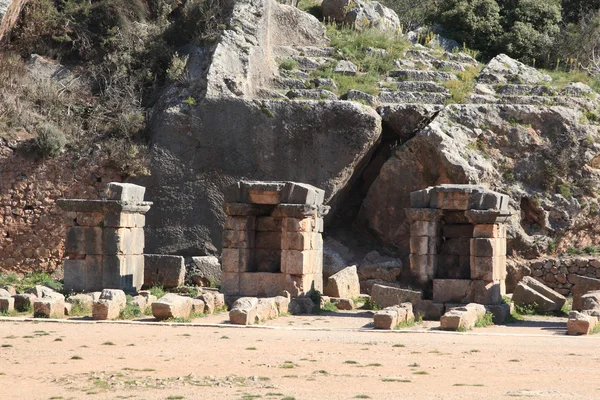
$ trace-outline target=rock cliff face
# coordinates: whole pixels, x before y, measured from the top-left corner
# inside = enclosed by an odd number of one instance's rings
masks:
[[[27,0],[0,0],[0,44],[16,23],[20,13],[26,1]]]
[[[187,69],[188,79],[167,89],[153,113],[152,132],[152,177],[140,183],[148,185],[148,196],[156,203],[148,215],[147,251],[188,255],[219,254],[222,223],[222,189],[238,179],[292,180],[309,183],[326,190],[326,201],[333,206],[330,229],[335,218],[346,220],[342,227],[370,234],[380,251],[385,248],[401,258],[407,258],[409,237],[404,212],[411,191],[444,183],[481,184],[510,195],[514,216],[509,229],[509,255],[532,258],[540,256],[559,239],[559,250],[593,243],[599,238],[597,189],[600,178],[600,154],[597,94],[582,83],[563,84],[552,82],[552,78],[501,54],[483,67],[467,54],[413,45],[395,63],[397,69],[381,77],[376,96],[349,89],[339,97],[331,90],[335,83],[329,79],[312,79],[311,72],[344,59],[343,52],[329,46],[323,25],[312,16],[293,7],[266,0],[259,1],[239,0],[233,4],[230,19],[219,43],[211,48],[191,48]],[[470,70],[474,77],[468,94],[457,100],[451,89],[468,78]],[[356,259],[345,259],[325,250],[337,263],[360,263],[368,249],[352,249]],[[362,240],[354,234],[337,237],[349,247],[360,246]],[[289,67],[279,68],[282,58],[294,60]],[[386,49],[370,49],[374,56],[385,56]]]

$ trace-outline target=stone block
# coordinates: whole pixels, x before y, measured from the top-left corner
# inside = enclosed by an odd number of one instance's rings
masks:
[[[566,298],[542,283],[531,277],[525,276],[514,289],[512,300],[516,305],[523,306],[531,306],[536,305],[536,309],[543,312],[556,311],[561,309],[565,302]]]
[[[506,226],[503,224],[480,224],[474,225],[473,236],[475,238],[489,238],[506,239]]]
[[[450,330],[454,331],[461,330],[469,330],[473,328],[478,318],[485,315],[486,309],[481,305],[472,303],[462,307],[454,308],[443,315],[440,319],[440,326],[442,330]]]
[[[286,274],[299,275],[321,273],[322,269],[322,250],[306,250],[302,251],[294,250],[283,250],[281,256],[281,272]]]
[[[102,228],[94,227],[87,227],[73,226],[67,228],[65,244],[65,253],[68,255],[83,255],[87,254],[94,255],[98,255],[103,254],[102,239]]]
[[[299,204],[319,205],[323,204],[325,192],[321,189],[319,189],[311,185],[302,183],[292,182],[287,182],[281,194],[282,203]]]
[[[600,291],[592,291],[594,292],[589,292],[586,294],[582,296],[582,309],[585,310],[600,310]]]
[[[0,312],[10,313],[14,311],[15,309],[15,299],[12,297],[0,297]]]
[[[43,298],[38,298],[34,301],[33,305],[34,317],[39,318],[64,318],[64,300],[57,297],[45,297]]]
[[[198,256],[196,257],[189,257],[185,258],[186,279],[188,276],[192,283],[201,286],[205,286],[216,287],[221,281],[222,268],[218,258],[214,256]],[[238,254],[242,254],[245,250],[240,249]],[[238,267],[239,265],[240,259],[238,259]]]
[[[414,305],[420,301],[422,296],[422,292],[413,290],[375,284],[371,290],[371,298],[372,302],[380,307],[388,307],[398,305],[407,302],[409,302]]]
[[[84,227],[103,227],[104,216],[101,212],[76,212],[76,225]]]
[[[183,256],[148,254],[144,254],[144,287],[151,287],[157,285],[161,285],[165,288],[177,288],[185,283],[186,268]]]
[[[126,306],[126,295],[122,290],[114,289],[104,289],[101,293],[99,300],[94,301],[92,308],[92,318],[95,320],[109,320],[116,319],[120,313]]]
[[[230,322],[233,324],[242,325],[250,325],[256,322],[257,313],[258,299],[254,297],[242,297],[234,302],[229,313]]]
[[[172,293],[168,293],[158,300],[152,303],[152,315],[158,320],[163,320],[171,318],[189,318],[192,308],[192,299]]]
[[[145,239],[143,228],[105,228],[103,231],[103,255],[112,255],[116,254],[135,255],[144,253]]]
[[[470,247],[470,243],[471,239],[467,238],[446,238],[442,243],[440,249],[440,254],[452,255],[465,256],[471,256]]]
[[[498,244],[496,239],[482,238],[474,238],[470,240],[470,255],[478,257],[495,257],[506,254],[499,254]]]
[[[416,315],[421,317],[426,320],[439,320],[444,312],[444,303],[436,303],[431,300],[419,299],[414,306],[414,311]]]
[[[206,292],[197,297],[197,299],[199,299],[203,301],[205,305],[205,308],[203,312],[208,315],[212,315],[214,312],[216,307],[215,298],[212,293]]]
[[[353,298],[357,298],[360,294],[360,284],[356,266],[350,266],[336,273],[328,278],[327,283],[324,289],[324,294],[331,297],[352,299]]]
[[[311,299],[307,297],[298,297],[296,298],[292,298],[289,305],[289,311],[292,315],[311,314],[316,306]]]
[[[424,284],[428,282],[436,276],[438,265],[438,255],[415,255],[411,254],[409,257],[410,269],[411,273],[420,283]]]
[[[35,285],[35,286],[24,291],[25,294],[32,294],[38,298],[48,297],[52,297],[53,293],[57,293],[54,290],[48,287],[40,285]],[[10,294],[7,296],[10,297]]]
[[[145,187],[129,183],[118,183],[112,182],[107,185],[105,192],[105,195],[108,200],[118,200],[123,202],[132,203],[138,203],[143,201],[145,192]]]
[[[342,298],[330,297],[330,302],[334,304],[338,309],[339,310],[354,310],[355,308],[355,304],[353,300],[348,298]]]
[[[142,287],[144,278],[144,255],[141,254],[137,255],[107,255],[103,256],[103,270],[102,268],[103,278],[102,280],[104,288],[119,289],[129,292],[136,291]]]
[[[282,249],[282,236],[281,232],[256,232],[255,237],[255,248],[260,249]]]
[[[598,322],[598,318],[597,317],[584,314],[577,311],[571,311],[569,314],[569,318],[567,324],[567,331],[568,335],[586,335],[590,333],[594,328]]]
[[[442,237],[447,238],[472,238],[474,230],[474,225],[470,224],[444,224],[442,227]]]
[[[280,293],[285,288],[285,275],[280,273],[264,273],[257,272],[253,273],[239,273],[239,295],[250,297],[273,297]],[[226,290],[225,293],[229,293]]]
[[[465,210],[469,209],[470,201],[470,193],[446,192],[437,192],[437,198],[434,204],[432,204],[432,208],[435,208],[447,210]],[[434,200],[432,197],[432,203]]]
[[[255,249],[254,251],[255,257],[254,261],[254,265],[256,272],[281,273],[281,250],[277,249]]]
[[[280,315],[283,314],[288,313],[290,301],[290,297],[286,296],[280,296],[275,296],[274,300],[277,307]]]
[[[301,251],[306,250],[317,250],[323,248],[323,242],[321,234],[314,232],[284,232],[282,238],[280,245],[283,250],[297,250]]]
[[[256,230],[256,224],[257,218],[254,216],[227,216],[225,223],[224,229],[228,230],[245,231],[251,231]]]
[[[437,255],[437,267],[436,278],[441,279],[469,279],[471,276],[470,256],[446,255]]]
[[[407,219],[410,223],[418,221],[425,221],[429,222],[436,221],[441,221],[444,214],[442,210],[426,208],[406,208],[405,212]]]
[[[256,218],[256,232],[282,232],[282,218],[276,218],[268,216],[261,216]]]
[[[322,220],[321,218],[311,217],[306,218],[282,218],[282,230],[285,232],[318,232],[318,220]]]
[[[470,256],[470,277],[475,280],[494,281],[502,280],[506,278],[506,256],[496,257],[480,257]]]
[[[511,313],[511,305],[502,303],[504,304],[488,305],[485,306],[487,312],[491,313],[493,316],[493,321],[495,325],[503,324],[506,319]]]
[[[72,310],[73,306],[71,303],[64,303],[64,315],[66,316],[70,316],[72,314]]]
[[[439,303],[469,303],[472,297],[471,290],[471,285],[472,281],[469,279],[435,279],[433,282],[433,301]]]
[[[75,294],[77,295],[70,296],[66,301],[71,304],[76,305],[81,309],[86,309],[91,310],[93,305],[94,300],[92,296],[88,294]]]
[[[591,278],[582,276],[574,275],[569,275],[569,281],[575,285],[571,288],[571,292],[573,296],[573,310],[581,311],[583,308],[583,303],[582,296],[590,292],[600,290],[600,279]]]
[[[420,236],[439,237],[441,232],[441,226],[440,222],[434,221],[416,221],[411,223],[410,228],[410,233],[411,237]]]
[[[257,316],[256,318],[259,322],[277,318],[279,317],[279,312],[276,304],[274,298],[260,298],[256,307],[256,312]]]
[[[432,193],[435,193],[434,189],[431,187],[422,190],[416,191],[410,193],[410,203],[412,208],[429,208],[430,203],[431,199]]]
[[[284,277],[284,289],[290,293],[292,297],[295,297],[309,295],[315,291],[323,292],[323,288],[322,275],[320,274],[315,275],[311,274],[301,275],[292,275],[286,274]]]
[[[374,314],[374,329],[393,330],[398,324],[398,307],[394,306],[393,307],[389,307],[382,310],[378,311]]]
[[[101,255],[86,255],[84,261],[85,262],[83,271],[77,270],[84,273],[84,283],[82,291],[88,292],[101,291],[104,287],[104,257]],[[67,278],[66,263],[65,266],[65,290],[70,288],[66,285],[67,279],[77,279],[77,277]],[[77,292],[77,289],[72,291]]]
[[[33,303],[37,297],[32,294],[17,294],[12,296],[14,299],[14,306],[15,310],[21,312],[29,310],[33,310]]]
[[[224,230],[223,233],[222,244],[223,248],[253,248],[255,244],[255,231],[244,231]]]
[[[506,294],[506,290],[504,281],[494,281],[490,282],[481,280],[473,280],[468,301],[471,301],[475,303],[486,305],[493,305],[502,303],[502,297]]]
[[[192,299],[192,307],[191,312],[195,314],[204,314],[205,310],[205,304],[203,300],[199,299]]]
[[[81,292],[86,291],[88,286],[93,283],[88,281],[85,259],[65,259],[63,264],[64,266],[64,289],[66,293],[77,292]],[[96,282],[100,287],[101,283],[101,273],[100,275],[100,281]]]
[[[253,264],[254,258],[254,250],[246,248],[234,248],[236,249],[223,248],[222,253],[222,261],[223,265],[222,268],[224,273],[251,272],[256,268]]]
[[[103,224],[105,228],[145,228],[145,215],[140,213],[114,212],[110,212],[105,214],[104,215]]]
[[[440,248],[441,240],[439,237],[419,236],[414,236],[410,238],[410,253],[414,255],[434,255],[438,253]]]
[[[236,273],[227,272],[223,272],[222,276],[221,289],[225,295],[239,295],[240,291],[240,274]]]

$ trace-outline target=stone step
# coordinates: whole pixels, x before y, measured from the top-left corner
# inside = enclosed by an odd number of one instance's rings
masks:
[[[457,79],[456,75],[452,73],[446,72],[437,71],[417,70],[396,70],[390,72],[389,76],[397,78],[401,80],[408,81],[424,81],[428,82],[433,81],[444,81]]]
[[[507,84],[496,87],[496,92],[501,95],[510,96],[553,96],[557,94],[556,90],[553,88],[541,85],[533,85],[511,84]]]
[[[453,61],[467,64],[472,65],[476,65],[478,64],[477,60],[470,56],[462,52],[456,53],[445,52],[444,57],[451,61]]]
[[[446,99],[451,95],[444,93],[411,92],[387,91],[381,91],[378,97],[381,103],[415,103],[438,104],[444,104]]]
[[[437,61],[439,58],[433,55],[428,51],[424,50],[413,49],[409,49],[404,53],[405,57],[420,61]]]
[[[279,74],[287,78],[291,78],[295,79],[306,80],[310,78],[309,74],[303,71],[297,70],[290,70],[292,71],[280,69]]]
[[[397,89],[404,92],[418,92],[441,93],[448,93],[448,90],[443,86],[435,82],[421,81],[395,81],[390,82],[383,82],[379,85],[382,87],[389,87],[390,83],[395,84]]]
[[[458,71],[462,72],[466,70],[466,67],[470,67],[473,65],[453,61],[439,60],[435,60],[430,63],[434,66],[433,67],[439,70],[447,70]]]
[[[570,107],[579,106],[586,108],[590,108],[593,104],[582,98],[556,96],[552,97],[544,96],[493,96],[472,94],[468,96],[469,103],[484,104],[504,104],[527,105],[552,106],[566,106]]]
[[[329,57],[334,53],[335,49],[332,47],[323,47],[325,48],[310,46],[304,46],[302,47],[295,47],[294,49],[298,52],[300,56],[313,57]]]
[[[276,89],[306,89],[307,86],[304,80],[292,78],[282,77],[276,77],[273,82]]]
[[[290,99],[297,100],[303,99],[316,100],[336,100],[339,98],[334,93],[328,90],[322,89],[292,89],[286,93],[286,97]]]
[[[295,55],[290,57],[297,62],[297,69],[301,71],[311,71],[319,69],[322,66],[328,63],[335,62],[335,59],[327,57],[317,57],[297,56]]]

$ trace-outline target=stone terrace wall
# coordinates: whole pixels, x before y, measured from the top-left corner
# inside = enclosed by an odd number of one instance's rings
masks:
[[[57,198],[100,199],[107,183],[113,181],[121,181],[121,177],[114,171],[103,167],[99,158],[87,156],[79,158],[73,153],[67,153],[55,159],[39,160],[19,155],[13,150],[15,143],[8,144],[0,138],[0,273],[7,271],[22,273],[34,271],[45,271],[50,272],[62,266],[65,232],[63,213],[54,203]]]
[[[600,279],[600,257],[583,257],[564,258],[544,258],[530,261],[528,265],[531,271],[531,275],[565,296],[571,294],[571,289],[575,280],[571,278],[576,275]]]

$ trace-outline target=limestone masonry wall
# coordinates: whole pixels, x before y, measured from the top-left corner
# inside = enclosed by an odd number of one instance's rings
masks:
[[[570,293],[575,281],[574,276],[583,276],[593,278],[600,279],[600,257],[591,256],[587,257],[578,256],[570,258],[554,258],[550,257],[529,261],[528,265],[531,271],[531,275],[563,295],[568,296]]]
[[[92,156],[82,156],[69,152],[55,159],[38,160],[20,155],[14,150],[16,143],[7,143],[0,138],[0,272],[10,271],[24,273],[34,271],[53,271],[62,265],[64,249],[65,228],[63,218],[63,213],[56,205],[55,201],[60,198],[96,199],[101,198],[107,182],[121,181],[121,177],[113,170],[103,167],[100,158]]]

